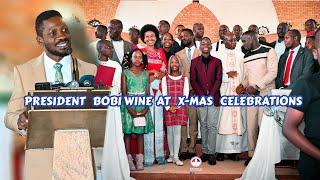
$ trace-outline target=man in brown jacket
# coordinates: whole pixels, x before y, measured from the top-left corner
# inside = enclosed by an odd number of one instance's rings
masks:
[[[29,92],[35,89],[35,83],[40,82],[63,83],[67,83],[74,80],[72,77],[73,68],[78,67],[79,76],[87,74],[95,75],[96,70],[96,66],[77,59],[72,56],[71,40],[69,30],[60,13],[54,10],[50,10],[41,13],[37,18],[35,24],[38,43],[43,47],[44,51],[40,56],[33,59],[24,64],[14,67],[14,89],[11,97],[9,101],[7,111],[4,119],[6,127],[17,132],[22,132],[26,130],[28,124],[27,113],[26,113],[23,100],[25,95]],[[78,65],[74,66],[75,61]]]
[[[182,126],[181,129],[181,138],[180,159],[183,160],[194,157],[195,155],[195,147],[197,135],[197,128],[198,120],[197,116],[196,109],[195,107],[188,107],[189,128],[189,134],[188,132],[187,126]],[[194,35],[192,30],[190,29],[183,29],[181,33],[181,43],[183,47],[186,47],[180,51],[176,53],[176,56],[182,60],[183,66],[183,74],[190,79],[190,67],[192,59],[193,59],[201,55],[201,51],[195,47],[194,40]],[[189,95],[192,96],[194,95],[194,89],[193,91],[190,83],[190,91]],[[190,144],[187,143],[187,141],[188,133],[190,136]]]

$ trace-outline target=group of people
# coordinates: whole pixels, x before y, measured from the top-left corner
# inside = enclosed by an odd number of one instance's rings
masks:
[[[99,24],[96,28],[97,41],[92,44],[96,51],[98,66],[104,66],[116,69],[111,73],[104,76],[114,76],[110,87],[112,95],[133,96],[152,96],[156,99],[161,96],[171,96],[170,103],[166,106],[138,106],[109,107],[115,109],[106,116],[114,122],[110,130],[124,135],[115,137],[110,136],[105,139],[105,143],[116,143],[118,150],[111,148],[104,148],[104,153],[108,156],[119,156],[121,172],[125,178],[128,174],[126,168],[132,171],[141,170],[154,164],[174,163],[179,166],[183,165],[183,161],[196,155],[195,146],[197,142],[201,143],[202,149],[201,160],[215,166],[216,160],[223,161],[226,153],[229,159],[237,161],[239,153],[247,151],[249,156],[245,163],[247,165],[253,155],[263,114],[263,107],[219,107],[219,99],[221,95],[244,96],[266,96],[273,88],[291,88],[296,86],[301,80],[318,72],[319,68],[319,41],[319,29],[316,35],[316,22],[312,18],[306,21],[305,26],[308,34],[304,43],[299,31],[295,29],[289,29],[288,23],[280,23],[277,28],[278,39],[270,44],[258,35],[258,26],[250,25],[248,31],[242,33],[241,25],[234,25],[232,33],[226,25],[219,25],[219,41],[213,43],[210,38],[204,36],[204,27],[202,23],[195,23],[192,30],[179,24],[175,30],[175,36],[169,33],[170,25],[167,21],[161,20],[157,27],[151,24],[144,25],[140,30],[135,27],[129,29],[129,41],[122,39],[121,34],[123,27],[122,21],[113,18],[107,27]],[[37,18],[36,23],[37,40],[44,48],[44,52],[41,56],[14,68],[15,88],[8,105],[8,109],[5,119],[7,127],[18,132],[25,131],[27,127],[28,121],[23,104],[23,98],[29,91],[34,89],[34,83],[43,81],[68,83],[71,79],[72,50],[69,31],[59,12],[52,10],[41,13]],[[178,100],[179,96],[209,96],[214,98],[214,106],[178,106]],[[96,74],[96,67],[77,59],[79,66],[79,74]],[[39,75],[39,69],[43,77],[32,77],[24,76],[34,69]],[[136,139],[137,152],[132,151],[132,139],[134,135]],[[124,164],[121,156],[127,156]],[[165,146],[170,149],[166,154]]]

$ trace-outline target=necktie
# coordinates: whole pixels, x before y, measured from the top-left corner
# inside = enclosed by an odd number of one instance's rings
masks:
[[[191,48],[188,48],[187,55],[188,61],[190,65],[191,63]]]
[[[55,77],[55,83],[63,83],[63,76],[61,71],[62,65],[63,64],[57,63],[54,65],[54,69],[56,70]]]
[[[283,81],[284,85],[287,85],[288,84],[291,70],[291,66],[293,58],[293,55],[294,51],[290,51],[290,54],[288,59],[287,62],[284,76],[284,80]]]

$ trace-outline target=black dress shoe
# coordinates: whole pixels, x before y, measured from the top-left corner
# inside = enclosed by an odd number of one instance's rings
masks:
[[[196,140],[196,144],[202,144],[202,142],[201,138]]]
[[[194,157],[195,156],[197,155],[194,153],[188,153],[188,159],[190,159]]]
[[[187,152],[183,152],[179,154],[181,155],[179,157],[181,161],[183,161],[187,159],[188,159],[188,153]]]
[[[252,158],[253,157],[249,157],[245,162],[244,165],[247,166],[250,162]]]
[[[212,165],[216,165],[216,158],[214,154],[209,154],[208,157],[209,155],[208,160],[208,164]]]
[[[203,153],[200,157],[202,161],[202,162],[206,162],[208,159],[208,154]]]
[[[239,161],[240,159],[237,155],[236,153],[232,154],[229,154],[227,155],[230,160],[235,161]]]
[[[224,161],[224,154],[222,153],[217,153],[216,160],[219,161]]]

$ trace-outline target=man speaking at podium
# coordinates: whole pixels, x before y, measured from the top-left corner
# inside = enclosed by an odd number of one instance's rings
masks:
[[[54,10],[48,10],[39,14],[35,21],[36,37],[37,42],[43,47],[44,51],[40,56],[33,59],[24,64],[14,67],[14,89],[11,97],[9,101],[7,111],[4,119],[6,127],[14,131],[21,133],[25,131],[28,123],[27,114],[24,107],[24,97],[29,92],[35,89],[35,83],[41,82],[60,83],[67,83],[73,81],[77,81],[80,75],[95,75],[96,70],[96,66],[77,59],[72,56],[71,39],[69,30],[60,13]]]

